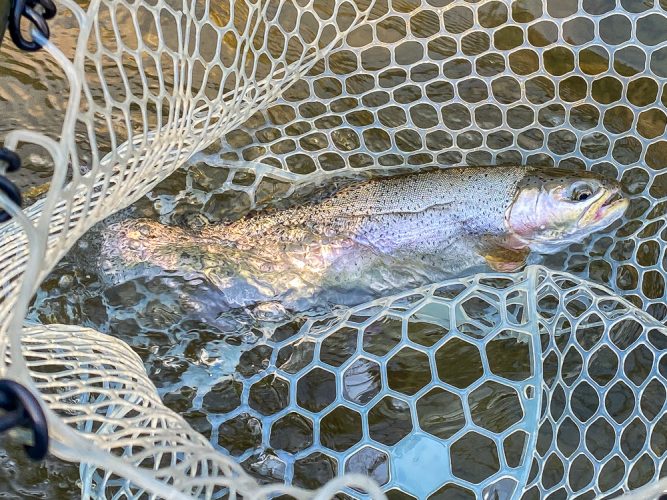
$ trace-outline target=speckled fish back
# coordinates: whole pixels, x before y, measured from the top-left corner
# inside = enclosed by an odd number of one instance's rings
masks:
[[[476,167],[443,169],[382,179],[376,179],[348,187],[322,203],[322,207],[333,207],[338,215],[374,215],[390,213],[420,212],[437,205],[472,204],[478,207],[482,216],[493,216],[496,212],[492,210],[501,206],[507,207],[511,201],[518,181],[523,178],[526,167]]]
[[[257,237],[295,242],[301,237],[303,231],[335,238],[348,237],[370,243],[384,241],[377,245],[389,250],[409,244],[418,248],[422,242],[425,249],[433,244],[435,239],[442,242],[460,235],[503,231],[505,213],[514,198],[517,185],[526,173],[526,167],[503,166],[499,167],[475,167],[443,169],[372,180],[350,186],[319,203],[273,213],[262,214],[213,231],[219,235],[223,233],[232,240],[256,241]]]

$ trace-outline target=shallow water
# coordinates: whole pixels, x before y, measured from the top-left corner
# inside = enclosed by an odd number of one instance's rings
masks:
[[[281,311],[275,318],[273,306],[231,309],[220,314],[218,289],[200,278],[175,273],[141,276],[112,286],[98,266],[100,234],[110,224],[132,217],[150,218],[191,227],[213,220],[218,223],[239,218],[243,212],[238,209],[225,218],[210,207],[215,196],[201,189],[223,175],[237,179],[234,169],[206,166],[201,160],[189,170],[180,170],[133,207],[97,226],[81,240],[44,283],[36,297],[30,318],[41,323],[66,322],[88,326],[122,339],[138,352],[166,405],[181,414],[222,451],[238,458],[251,473],[263,480],[283,480],[285,463],[293,463],[292,481],[312,487],[322,483],[337,467],[325,454],[313,463],[292,459],[290,453],[304,453],[312,443],[312,424],[309,419],[293,412],[271,425],[265,418],[285,408],[290,401],[288,381],[313,359],[316,341],[301,341],[305,329],[327,311],[317,307],[295,315]],[[490,385],[486,393],[480,390],[470,395],[471,410],[487,429],[503,429],[517,421],[515,389]],[[388,385],[402,394],[415,394],[431,379],[422,354],[415,350],[407,356],[396,356],[388,363]],[[477,350],[464,343],[439,359],[436,367],[441,378],[457,387],[464,387],[480,376]],[[343,376],[343,397],[362,404],[371,400],[383,386],[378,365],[361,357]],[[392,447],[397,428],[412,429],[409,411],[398,399],[376,405],[368,417],[373,439]],[[422,401],[420,427],[443,439],[458,431],[465,419],[462,409],[454,404],[443,419],[443,399],[435,393]],[[328,405],[337,390],[329,370],[301,378],[296,396],[299,406],[315,413]],[[530,359],[519,356],[525,341],[498,338],[499,345],[512,346],[505,356],[503,349],[491,354],[495,374],[507,372],[512,380],[523,380],[531,374]],[[366,327],[362,344],[367,355],[385,357],[401,339],[401,323],[388,320]],[[355,419],[341,410],[327,418],[321,438],[326,446],[342,450],[358,440]],[[320,344],[318,360],[331,366],[341,366],[356,349],[356,332],[343,328]],[[482,301],[467,303],[465,312],[476,322],[458,325],[458,330],[474,338],[481,338],[500,321],[497,310]],[[431,346],[448,333],[432,324],[449,320],[433,317],[409,329],[409,338],[420,345]],[[302,203],[323,195],[311,185],[292,194],[291,199]],[[264,178],[263,190],[280,194],[282,181]],[[335,324],[345,307],[323,316],[329,324]],[[490,414],[489,404],[508,405],[507,411]],[[247,407],[241,407],[241,394],[249,391]],[[268,205],[285,205],[277,195]],[[457,370],[449,374],[446,369],[456,361]],[[269,445],[262,438],[270,426]],[[367,469],[381,475],[381,465]],[[265,371],[273,366],[278,372],[271,374]],[[442,291],[443,298],[455,291]],[[321,474],[311,477],[314,467]]]
[[[665,178],[650,180],[642,168],[634,168],[643,147],[635,137],[620,137],[612,145],[606,135],[593,133],[599,127],[618,135],[629,129],[642,140],[661,137],[665,127],[664,94],[634,119],[619,102],[642,105],[652,85],[636,85],[623,94],[622,78],[639,75],[647,65],[664,77],[666,60],[635,53],[623,40],[625,24],[615,25],[604,2],[583,2],[583,9],[601,8],[610,20],[600,27],[601,41],[578,53],[577,64],[586,75],[600,75],[590,87],[574,77],[555,86],[537,76],[521,89],[512,78],[495,79],[492,102],[484,109],[476,108],[474,120],[484,129],[500,128],[484,138],[474,130],[455,137],[439,129],[424,135],[401,131],[393,145],[384,130],[403,127],[429,129],[440,108],[410,104],[425,95],[432,103],[446,103],[455,93],[471,104],[485,98],[486,88],[475,80],[469,87],[459,84],[471,76],[492,78],[506,71],[504,60],[493,53],[489,36],[467,37],[457,57],[445,36],[429,45],[428,57],[439,64],[418,63],[421,48],[403,43],[395,61],[411,67],[409,83],[402,68],[385,68],[385,52],[363,53],[359,74],[346,77],[346,90],[354,95],[343,98],[334,78],[317,80],[313,87],[297,84],[288,92],[287,103],[300,103],[298,119],[292,106],[275,106],[268,113],[254,117],[242,130],[228,135],[219,147],[231,161],[264,161],[299,174],[311,173],[316,163],[324,170],[335,170],[345,163],[362,168],[373,162],[386,167],[407,163],[469,164],[521,162],[592,168],[620,179],[633,200],[627,217],[607,234],[544,260],[553,269],[565,269],[609,285],[661,320],[666,319],[664,271],[667,255],[657,238],[665,239]],[[215,291],[205,283],[176,276],[160,276],[111,286],[101,278],[89,256],[95,253],[97,232],[86,236],[46,280],[37,295],[30,318],[41,322],[87,325],[122,339],[138,352],[166,404],[179,413],[223,451],[242,458],[249,471],[264,479],[282,479],[281,465],[271,453],[250,453],[261,440],[259,419],[249,413],[226,420],[243,385],[275,359],[288,374],[310,357],[311,344],[279,344],[297,336],[309,314],[269,323],[242,309],[217,317]],[[217,189],[232,178],[236,187],[250,186],[254,175],[196,163],[188,173],[180,169],[121,217],[149,217],[167,224],[193,227],[238,218],[254,205],[245,190]],[[20,54],[6,41],[0,53],[0,138],[16,127],[26,127],[58,137],[65,87],[56,65],[41,56]],[[16,477],[0,477],[0,488],[8,497],[65,498],[76,488],[78,465],[52,460],[34,470],[20,461]],[[359,47],[375,36],[382,43],[400,42],[407,30],[424,37],[441,25],[425,12],[413,26],[397,15],[381,22],[375,34],[360,29],[351,38]],[[50,177],[50,167],[35,148],[23,148],[27,162],[19,180],[21,187],[39,186]],[[377,389],[378,375],[372,363],[356,367],[347,389],[351,398],[362,401]],[[308,423],[294,415],[271,444],[283,450],[300,449],[308,439]],[[259,384],[256,396],[258,411],[268,413],[285,403],[285,388],[278,379]],[[375,425],[381,443],[405,420],[405,408],[387,403],[376,416]],[[532,23],[526,37],[534,47],[547,46],[558,34],[555,22]],[[443,112],[443,122],[452,131],[468,126],[473,118],[465,105],[451,104]],[[566,49],[545,55],[544,70],[555,76],[567,71],[574,62]],[[309,487],[321,481],[311,471],[319,470],[325,478],[332,465],[326,459],[304,464],[295,477]],[[394,376],[408,392],[419,385],[421,373],[411,371],[412,359],[396,365]],[[530,52],[515,51],[509,66],[514,75],[531,74],[537,61]],[[508,17],[507,9],[493,2],[479,18],[485,27],[500,26]],[[445,422],[437,418],[442,406],[433,405],[431,426],[446,437],[461,415],[453,408]],[[562,30],[565,43],[577,44],[588,38],[589,26],[584,22],[567,24]],[[493,33],[494,47],[511,49],[523,35],[512,28]],[[370,341],[370,352],[385,353],[396,330],[387,323],[376,327],[386,338]],[[525,2],[515,2],[510,13],[513,19],[527,23],[540,16]],[[285,184],[274,181],[258,188],[260,203],[289,191]],[[334,365],[347,347],[344,334],[330,341],[328,359]],[[331,60],[331,71],[345,76],[352,66],[349,53]],[[317,406],[331,388],[312,385],[302,398]],[[467,22],[463,11],[443,18],[444,28],[453,33]],[[62,18],[62,27],[54,30],[63,45],[71,48],[71,23]],[[569,2],[548,2],[548,14],[566,16]],[[658,152],[649,151],[641,159],[658,169],[665,165]],[[654,2],[621,2],[617,12],[632,12]],[[650,220],[638,245],[626,237],[639,231],[637,224]],[[660,37],[660,26],[641,29],[643,38]],[[382,456],[372,456],[378,479],[384,474]],[[392,3],[394,8],[410,13],[412,1]],[[524,95],[530,105],[502,107]],[[350,154],[362,140],[370,154]],[[331,426],[345,428],[347,415],[341,415]],[[506,149],[511,138],[507,130],[518,136],[515,149]],[[517,359],[509,357],[501,362],[508,369],[516,366]],[[513,418],[510,414],[494,416],[489,425],[503,425],[494,419]],[[649,193],[662,202],[649,209]],[[314,193],[306,192],[292,200],[307,201]],[[577,102],[588,91],[593,101]],[[662,268],[645,271],[636,265]],[[338,434],[341,444],[352,438]],[[477,56],[474,67],[465,58]],[[569,105],[550,101],[556,96]],[[365,72],[378,72],[364,81]]]
[[[60,500],[71,499],[79,488],[79,480],[78,465],[66,462],[50,457],[40,463],[36,463],[27,458],[20,447],[4,444],[0,449],[0,498],[7,499],[56,499]]]

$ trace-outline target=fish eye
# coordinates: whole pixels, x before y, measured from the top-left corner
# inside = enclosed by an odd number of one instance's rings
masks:
[[[580,202],[584,201],[591,197],[595,192],[592,186],[584,183],[574,185],[570,193],[570,201]]]

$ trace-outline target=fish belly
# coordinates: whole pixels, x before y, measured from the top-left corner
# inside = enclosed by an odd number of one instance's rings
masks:
[[[324,303],[354,305],[380,294],[398,291],[460,274],[465,270],[484,263],[474,249],[474,242],[462,236],[436,245],[433,240],[398,249],[390,247],[391,234],[401,230],[400,225],[389,228],[386,220],[378,222],[376,235],[381,233],[386,249],[347,237],[324,238],[312,234],[295,239],[268,232],[261,241],[242,247],[221,242],[213,243],[209,233],[207,238],[175,228],[169,228],[152,221],[127,221],[105,232],[103,248],[103,273],[114,282],[166,273],[189,280],[204,278],[220,291],[221,299],[229,308],[242,307],[269,301],[280,301],[286,308],[300,310]],[[141,231],[131,228],[133,224],[141,225]],[[366,223],[366,235],[371,234]]]

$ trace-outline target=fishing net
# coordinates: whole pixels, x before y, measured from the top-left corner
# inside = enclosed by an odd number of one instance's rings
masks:
[[[4,377],[17,379],[43,396],[55,455],[81,464],[82,495],[113,498],[217,496],[263,497],[282,492],[295,496],[346,494],[403,497],[593,497],[634,490],[666,475],[667,441],[665,411],[667,149],[664,78],[667,74],[667,6],[655,1],[454,2],[439,0],[284,2],[93,2],[84,8],[70,1],[59,2],[60,14],[78,28],[75,41],[48,45],[48,68],[58,67],[70,86],[60,135],[54,139],[34,131],[16,130],[5,136],[5,147],[33,144],[53,170],[48,195],[20,213],[1,195],[0,202],[15,217],[0,228],[2,287],[0,330]],[[195,153],[208,147],[208,155],[193,158],[189,175],[243,161],[250,176],[229,175],[224,183],[195,183],[217,207],[253,206],[268,195],[262,180],[279,179],[287,197],[296,185],[315,184],[338,174],[438,165],[523,163],[592,169],[621,180],[633,203],[615,227],[542,262],[559,273],[535,266],[515,275],[477,275],[390,297],[321,319],[309,319],[288,335],[268,338],[245,356],[260,360],[233,382],[232,403],[220,410],[217,448],[162,403],[141,361],[124,342],[84,327],[23,324],[30,300],[44,278],[90,226],[142,197]],[[251,450],[267,450],[264,462],[244,466]],[[246,441],[225,442],[238,428],[248,432]]]
[[[632,197],[632,206],[615,230],[599,235],[547,262],[552,268],[565,269],[609,286],[660,320],[667,319],[665,278],[667,189],[667,143],[665,136],[667,94],[662,80],[667,76],[667,5],[657,1],[559,1],[467,2],[402,0],[376,3],[370,20],[347,36],[345,45],[320,62],[266,111],[257,113],[237,131],[226,135],[221,149],[223,158],[258,161],[300,174],[381,167],[417,167],[434,163],[445,165],[535,164],[594,170],[619,179]]]

